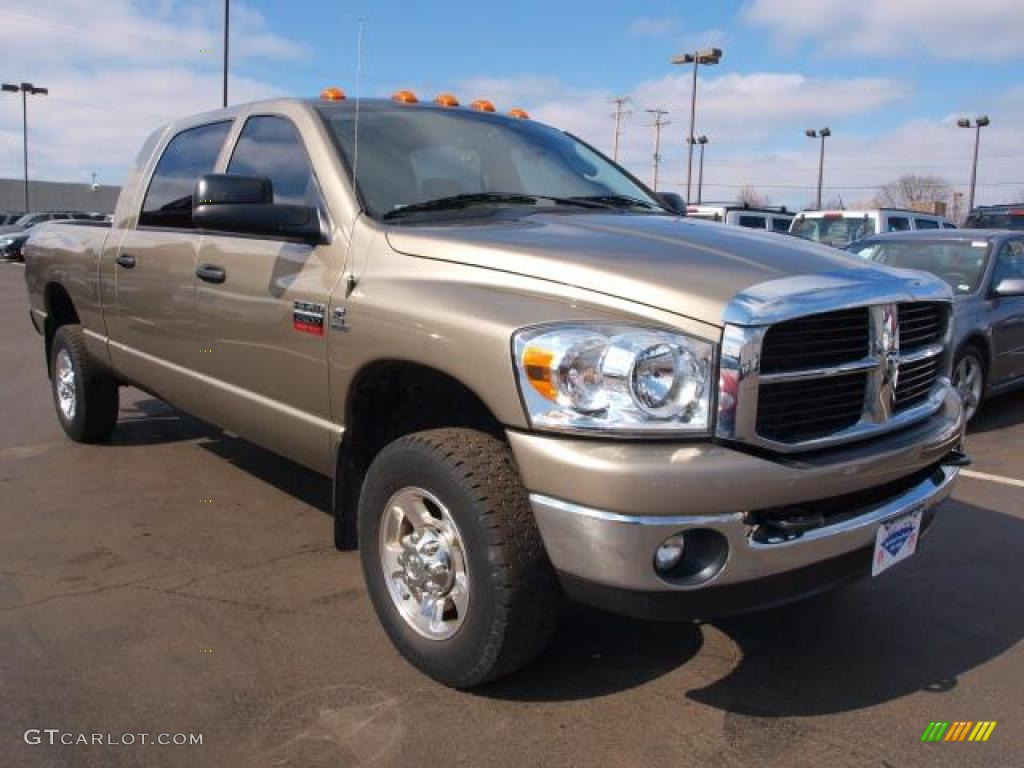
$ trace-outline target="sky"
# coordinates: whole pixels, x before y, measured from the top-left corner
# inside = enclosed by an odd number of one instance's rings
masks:
[[[804,136],[804,129],[827,126],[824,197],[851,206],[871,199],[879,186],[905,173],[936,174],[966,192],[975,132],[956,127],[956,117],[990,116],[992,125],[982,130],[977,200],[986,204],[1024,199],[1024,9],[1019,0],[796,0],[591,2],[416,2],[401,0],[234,0],[231,4],[230,103],[280,95],[314,96],[328,84],[356,94],[358,22],[364,20],[361,95],[384,96],[408,87],[425,99],[447,90],[463,99],[490,98],[501,110],[522,107],[534,118],[572,132],[610,154],[613,140],[613,97],[628,97],[619,161],[650,183],[654,138],[650,109],[665,109],[660,189],[685,193],[691,68],[671,65],[671,56],[711,45],[724,49],[720,64],[699,69],[696,132],[707,136],[703,200],[732,200],[747,185],[777,204],[800,208],[814,200],[819,143]],[[49,96],[29,97],[30,175],[34,178],[120,184],[147,133],[175,118],[220,106],[223,0],[0,0],[0,80],[49,87]],[[0,92],[0,177],[19,178],[22,172],[20,96]]]

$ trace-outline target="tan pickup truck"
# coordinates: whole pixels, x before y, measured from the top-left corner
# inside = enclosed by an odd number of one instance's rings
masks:
[[[117,426],[119,385],[135,387],[333,478],[337,545],[358,548],[374,609],[395,645],[419,669],[451,686],[468,687],[510,673],[544,648],[565,598],[632,615],[707,618],[764,607],[816,593],[862,574],[878,574],[913,553],[961,465],[962,406],[950,384],[950,293],[945,283],[924,274],[886,269],[788,236],[715,226],[682,217],[678,198],[658,195],[576,137],[482,102],[460,107],[450,95],[424,104],[407,92],[358,103],[330,90],[317,100],[281,99],[210,112],[162,128],[147,140],[125,184],[111,225],[55,224],[41,228],[25,248],[32,323],[42,335],[58,418],[72,440],[103,441]]]

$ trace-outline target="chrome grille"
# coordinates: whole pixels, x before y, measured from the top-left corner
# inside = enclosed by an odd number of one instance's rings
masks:
[[[745,327],[727,325],[723,340],[718,435],[786,453],[849,442],[910,424],[938,410],[943,396],[936,384],[948,364],[947,340],[949,320],[949,306],[941,302],[910,302],[871,305],[788,318],[768,326]]]

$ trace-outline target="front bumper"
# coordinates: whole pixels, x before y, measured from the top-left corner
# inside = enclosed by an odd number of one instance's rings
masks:
[[[951,391],[940,412],[912,428],[861,444],[809,457],[764,458],[719,444],[616,443],[558,438],[510,432],[509,439],[525,483],[547,551],[570,597],[632,615],[672,615],[682,618],[704,618],[762,607],[813,593],[868,570],[876,531],[880,523],[917,510],[925,510],[924,525],[930,525],[936,505],[951,493],[958,469],[942,462],[961,440],[963,426],[960,403]],[[724,564],[708,578],[684,583],[661,578],[653,566],[656,547],[669,536],[693,529],[711,529],[729,544]],[[868,489],[896,484],[912,475],[916,478],[891,495],[846,510],[817,527],[786,538],[756,539],[752,512],[834,498],[847,500]]]

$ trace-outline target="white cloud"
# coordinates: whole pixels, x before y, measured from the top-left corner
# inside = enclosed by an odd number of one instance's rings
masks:
[[[740,18],[750,25],[769,29],[778,43],[788,48],[804,42],[824,54],[836,56],[857,55],[908,57],[925,53],[939,59],[985,60],[1021,58],[1024,54],[1024,15],[1020,0],[910,0],[859,0],[750,0],[740,13]]]
[[[627,28],[627,33],[631,36],[645,38],[665,38],[675,36],[679,31],[682,25],[678,19],[670,17],[645,17],[638,18],[631,22]]]

